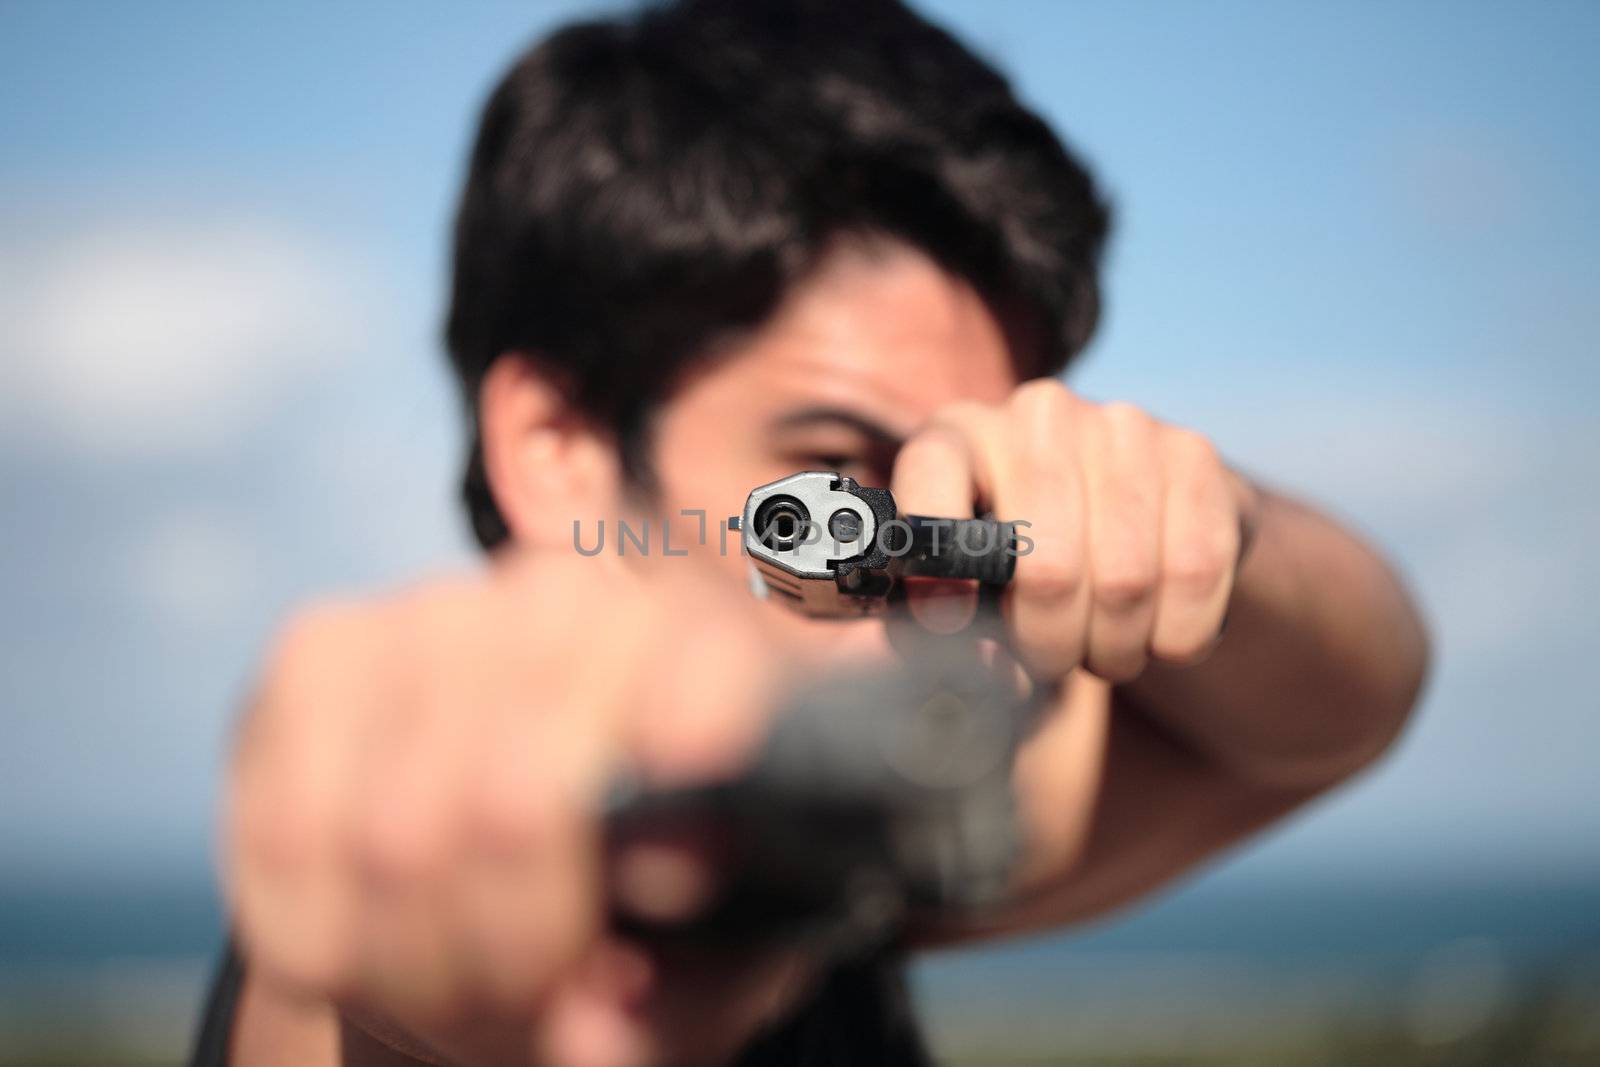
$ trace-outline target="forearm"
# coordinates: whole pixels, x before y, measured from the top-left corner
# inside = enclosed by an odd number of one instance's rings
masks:
[[[1427,637],[1409,596],[1381,558],[1354,536],[1307,506],[1262,490],[1254,540],[1238,572],[1222,639],[1205,661],[1187,667],[1153,663],[1139,678],[1117,690],[1121,703],[1139,710],[1207,757],[1252,780],[1283,786],[1324,785],[1348,775],[1380,753],[1397,734],[1422,685],[1427,663]]]

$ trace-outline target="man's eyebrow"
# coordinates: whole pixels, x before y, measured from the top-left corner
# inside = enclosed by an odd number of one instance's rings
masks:
[[[904,435],[867,416],[848,409],[824,405],[818,405],[790,411],[774,419],[770,424],[770,428],[775,431],[794,430],[827,425],[844,426],[868,438],[875,445],[897,450],[904,441]]]

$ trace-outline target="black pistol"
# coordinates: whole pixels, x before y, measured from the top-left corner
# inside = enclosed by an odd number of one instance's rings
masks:
[[[619,915],[619,929],[648,938],[731,945],[802,940],[814,948],[845,952],[890,939],[915,917],[978,913],[1002,900],[1020,844],[1010,772],[1032,708],[982,668],[973,635],[957,646],[949,636],[910,644],[897,668],[817,678],[784,706],[750,767],[731,781],[667,791],[618,784],[607,815],[610,847],[665,833],[699,833],[717,842],[719,892],[711,907],[691,922],[656,928]],[[1010,580],[1016,557],[1013,524],[984,519],[953,520],[899,515],[889,490],[867,487],[830,472],[803,472],[752,490],[736,525],[763,592],[809,615],[850,618],[887,609],[910,576],[975,579],[992,594]]]
[[[860,486],[854,479],[829,472],[801,472],[757,488],[749,494],[742,516],[730,520],[730,527],[741,531],[742,546],[769,592],[788,599],[805,614],[827,617],[849,617],[880,611],[903,588],[899,579],[910,576],[975,580],[995,588],[1010,582],[1019,550],[1016,523],[983,518],[951,519],[899,514],[890,490]]]

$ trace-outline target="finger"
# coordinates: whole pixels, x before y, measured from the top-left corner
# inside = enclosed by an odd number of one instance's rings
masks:
[[[556,990],[545,1005],[534,1038],[533,1059],[539,1063],[559,1064],[563,1067],[641,1067],[657,1058],[650,1035],[634,1010],[629,993],[617,987],[616,964],[602,957],[607,950],[603,947]]]
[[[1086,423],[1082,440],[1091,588],[1091,609],[1084,666],[1098,676],[1114,683],[1134,679],[1145,667],[1155,617],[1161,552],[1161,514],[1164,488],[1154,423],[1147,415],[1128,405],[1108,404],[1101,408],[1098,417]]]
[[[1236,498],[1224,469],[1209,441],[1185,430],[1171,433],[1162,449],[1167,485],[1164,514],[1161,577],[1151,641],[1152,656],[1179,664],[1193,661],[1208,652],[1218,636],[1232,588],[1241,535]]]
[[[360,970],[356,1000],[425,1019],[447,1019],[463,1005],[466,963],[460,943],[452,937],[449,884],[456,870],[459,846],[454,823],[465,776],[465,717],[427,706],[409,709],[409,713],[384,716],[365,744],[365,773],[361,775],[349,854],[360,896],[357,922]]]
[[[574,763],[603,759],[600,746],[573,735],[583,728],[581,709],[506,707],[490,716],[481,735],[463,807],[464,852],[453,896],[454,922],[468,958],[471,986],[492,1009],[512,1015],[535,1004],[554,978],[578,956],[597,933],[600,921],[596,895],[598,864],[589,781],[595,775],[574,769]]]
[[[777,700],[779,668],[772,645],[741,615],[729,617],[714,612],[681,620],[643,663],[632,698],[638,709],[628,722],[627,750],[631,771],[651,790],[730,779],[749,763],[766,731]],[[607,840],[606,899],[620,912],[647,923],[668,924],[689,921],[712,901],[718,888],[719,848],[704,827],[686,823],[635,825]]]
[[[1034,678],[1052,683],[1063,678],[1082,661],[1090,608],[1085,520],[1085,488],[1079,452],[1078,401],[1058,383],[1046,380],[1019,388],[1006,410],[1005,433],[991,432],[982,439],[978,469],[986,473],[993,506],[1000,519],[1026,521],[1033,549],[1017,558],[1014,578],[1003,602],[1017,654]]]
[[[636,688],[635,680],[615,665],[636,663],[663,628],[638,582],[619,585],[609,619],[593,611],[563,618],[539,639],[539,655],[528,658],[527,677],[479,681],[480,689],[465,696],[485,717],[472,757],[462,818],[465,850],[454,898],[455,921],[468,952],[472,984],[492,1007],[512,1014],[536,1002],[557,974],[591,943],[599,928],[597,811],[602,790],[616,762],[617,734]],[[513,606],[507,618],[526,618],[525,607]],[[508,650],[508,663],[519,658]]]
[[[946,424],[935,424],[910,438],[897,453],[890,488],[900,513],[935,518],[971,518],[976,490],[971,454],[963,430]],[[966,580],[915,578],[906,580],[907,601],[911,615],[921,626],[935,633],[948,634],[964,630],[975,614],[977,603],[976,583]]]

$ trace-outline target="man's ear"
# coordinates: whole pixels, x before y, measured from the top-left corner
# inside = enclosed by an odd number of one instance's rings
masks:
[[[514,352],[501,355],[488,369],[479,391],[478,422],[487,484],[515,544],[542,549],[569,546],[575,519],[591,530],[597,520],[617,516],[622,490],[620,462],[612,435],[599,431],[573,404],[562,380],[530,356]]]

